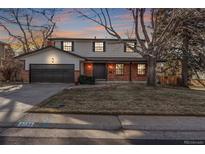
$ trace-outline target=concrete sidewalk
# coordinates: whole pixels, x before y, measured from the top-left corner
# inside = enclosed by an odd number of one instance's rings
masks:
[[[4,127],[29,128],[38,128],[67,129],[86,129],[105,130],[118,130],[122,127],[119,120],[117,116],[99,115],[85,115],[65,114],[49,114],[39,113],[41,114],[33,113],[29,113],[16,122],[12,123],[0,123],[0,127]]]
[[[87,115],[65,114],[45,114],[29,113],[22,118],[16,123],[0,123],[1,127],[8,127],[0,132],[0,137],[36,137],[63,138],[86,138],[90,140],[95,139],[115,139],[119,140],[134,139],[143,139],[164,140],[171,139],[178,140],[176,139],[185,140],[205,140],[205,117],[179,116],[138,116],[140,115],[133,116],[129,116],[95,115]]]
[[[66,129],[86,129],[109,130],[117,130],[122,129],[129,130],[133,130],[164,131],[205,131],[205,117],[185,116],[152,116],[130,115],[97,115],[75,114],[58,114],[36,113],[29,113],[16,122],[17,127],[34,128],[54,128],[59,129],[57,128]],[[4,124],[6,127],[6,123],[0,123],[0,127]]]
[[[146,130],[161,131],[159,130],[166,131],[164,130],[171,131],[205,131],[205,117],[187,116],[119,116],[119,119],[121,123],[123,129],[136,130]]]

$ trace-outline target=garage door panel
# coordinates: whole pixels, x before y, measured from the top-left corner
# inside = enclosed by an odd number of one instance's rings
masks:
[[[63,82],[70,83],[74,82],[74,65],[70,64],[61,65],[51,64],[52,65],[44,64],[31,64],[30,67],[31,82]]]

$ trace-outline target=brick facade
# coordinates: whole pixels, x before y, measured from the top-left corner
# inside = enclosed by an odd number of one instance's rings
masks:
[[[107,80],[110,81],[131,81],[129,80],[134,81],[145,81],[147,77],[146,78],[146,74],[144,75],[138,75],[137,72],[137,63],[129,64],[130,63],[125,63],[124,66],[124,71],[123,75],[116,75],[116,64],[114,63],[108,63],[110,64],[106,64],[107,72]],[[93,76],[93,64],[91,63],[85,63],[84,66],[84,75],[89,76]],[[147,71],[147,68],[146,69]]]
[[[107,66],[108,69],[107,74],[108,79],[107,77],[108,82],[109,81],[129,81],[130,79],[130,68],[129,64],[124,64],[124,71],[123,75],[116,75],[116,71],[115,67],[116,69],[116,64],[107,64],[108,68]]]
[[[76,84],[79,80],[80,74],[80,71],[79,70],[75,70],[74,74],[75,82]]]
[[[116,64],[114,63],[108,63],[110,64],[106,64],[107,72],[107,80],[110,81],[144,81],[146,80],[146,75],[138,75],[137,72],[137,63],[129,64],[130,63],[125,63],[124,66],[124,70],[123,75],[116,75]],[[91,63],[86,63],[82,66],[84,66],[84,75],[91,76],[93,76],[93,64]],[[23,69],[21,72],[21,81],[25,82],[29,82],[29,71]],[[75,76],[75,82],[78,82],[80,74],[80,72],[79,70],[75,70],[74,74]],[[130,72],[131,70],[131,74]]]
[[[85,63],[84,66],[84,74],[87,76],[93,76],[93,64],[91,63]]]
[[[146,78],[146,74],[144,75],[138,75],[137,72],[137,65],[138,65],[136,62],[135,64],[131,64],[131,80],[134,81],[145,81],[147,77]],[[147,71],[147,64],[146,66],[146,73]]]
[[[20,79],[21,81],[25,82],[29,82],[29,71],[25,70],[21,70]]]

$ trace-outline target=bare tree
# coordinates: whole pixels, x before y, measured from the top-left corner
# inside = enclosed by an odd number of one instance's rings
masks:
[[[204,44],[205,40],[205,9],[181,9],[178,11],[182,12],[183,16],[181,16],[181,20],[179,25],[170,38],[167,45],[164,49],[165,50],[172,51],[167,53],[164,55],[168,56],[172,54],[174,59],[178,59],[181,63],[181,69],[182,86],[187,87],[188,87],[188,82],[191,76],[194,74],[198,77],[199,77],[198,72],[205,72],[205,61],[203,60],[205,56],[205,48]]]
[[[2,27],[8,34],[13,40],[13,43],[16,45],[13,47],[18,47],[23,50],[24,53],[29,52],[33,50],[42,48],[46,45],[46,41],[52,34],[56,25],[56,23],[54,19],[54,17],[56,13],[56,9],[22,9],[18,8],[16,9],[0,9],[0,27]]]
[[[176,9],[169,9],[168,15],[166,13],[166,9],[151,9],[137,8],[132,9],[128,9],[132,18],[134,24],[135,38],[138,47],[134,48],[128,44],[126,45],[133,49],[147,59],[148,66],[147,85],[152,86],[156,86],[156,65],[157,61],[160,57],[162,50],[163,46],[165,46],[168,39],[179,23],[181,19],[180,16],[181,16],[180,12]],[[91,9],[87,12],[78,9],[74,9],[79,15],[96,23],[97,24],[103,26],[106,31],[109,34],[113,37],[118,39],[119,41],[123,42],[122,36],[116,30],[113,25],[112,19],[108,9]],[[160,25],[160,22],[165,21],[169,21],[164,25]],[[149,15],[149,19],[144,19],[147,14]],[[157,33],[159,29],[160,29],[160,33]]]
[[[0,67],[0,71],[4,81],[16,81],[17,77],[16,79],[18,73],[20,72],[22,65],[20,61],[14,58],[14,54],[15,55],[13,50],[12,50],[10,46],[7,46],[6,50],[5,48],[5,54],[3,59],[2,60],[2,65]]]

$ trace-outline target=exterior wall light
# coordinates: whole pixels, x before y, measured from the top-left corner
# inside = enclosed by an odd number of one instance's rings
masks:
[[[51,58],[51,63],[54,64],[55,60],[54,62],[54,58]]]
[[[110,70],[113,70],[114,68],[113,64],[109,64],[108,66]]]
[[[92,68],[92,64],[88,64],[87,67],[90,71]]]

